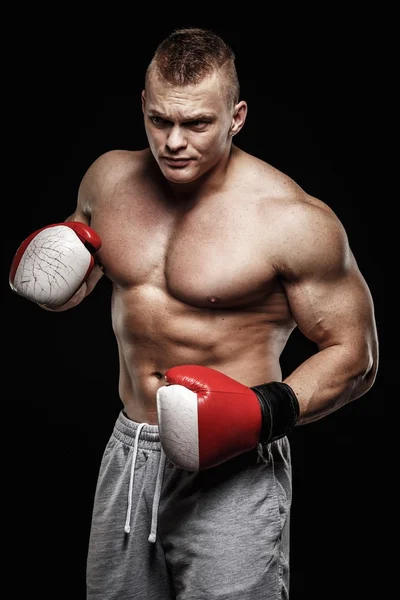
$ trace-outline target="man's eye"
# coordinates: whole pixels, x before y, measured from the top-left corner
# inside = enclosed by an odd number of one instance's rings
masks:
[[[156,125],[161,124],[163,120],[159,117],[155,116],[150,116],[150,120]]]
[[[191,121],[188,123],[186,124],[190,127],[191,127],[199,129],[205,128],[208,124],[208,122],[203,120],[194,120],[196,121]]]

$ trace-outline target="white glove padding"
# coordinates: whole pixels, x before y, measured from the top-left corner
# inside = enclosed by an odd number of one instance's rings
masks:
[[[33,233],[21,244],[16,253],[10,271],[9,282],[12,289],[18,294],[34,302],[54,307],[63,305],[74,295],[87,278],[94,265],[94,259],[93,254],[101,247],[101,241],[97,233],[84,223],[74,222],[66,222],[47,226]]]

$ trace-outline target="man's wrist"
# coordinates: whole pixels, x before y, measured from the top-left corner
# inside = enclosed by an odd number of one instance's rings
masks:
[[[298,419],[300,410],[299,404],[296,396],[293,390],[288,384],[281,382],[270,382],[257,386],[250,387],[259,399],[262,416],[262,425],[260,435],[260,443],[267,444],[288,434],[295,425]]]

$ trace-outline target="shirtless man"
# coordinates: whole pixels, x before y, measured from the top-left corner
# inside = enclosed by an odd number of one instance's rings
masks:
[[[273,600],[289,598],[289,521],[291,502],[291,468],[288,435],[292,427],[314,422],[367,393],[375,381],[378,361],[378,345],[372,296],[352,254],[344,227],[327,204],[307,194],[290,177],[232,144],[246,121],[247,105],[240,97],[233,52],[222,40],[211,32],[193,29],[174,32],[160,44],[147,71],[142,99],[144,124],[150,148],[137,151],[110,150],[93,162],[81,181],[76,209],[64,223],[47,226],[24,241],[16,253],[10,272],[10,285],[19,294],[53,312],[74,308],[91,292],[103,274],[112,281],[112,323],[118,345],[120,365],[119,392],[122,408],[103,456],[95,498],[87,566],[87,600],[213,600]],[[316,352],[282,381],[280,356],[295,326],[316,345]]]

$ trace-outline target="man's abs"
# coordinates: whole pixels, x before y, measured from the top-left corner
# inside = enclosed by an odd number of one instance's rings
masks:
[[[169,367],[185,364],[198,364],[214,368],[249,386],[281,378],[279,358],[288,337],[293,328],[291,321],[285,324],[271,321],[280,304],[284,303],[283,293],[271,294],[268,301],[259,306],[223,307],[199,307],[187,304],[173,297],[167,292],[151,285],[144,285],[128,290],[114,289],[112,307],[113,328],[117,339],[120,363],[119,393],[126,413],[132,419],[139,422],[157,423],[156,408],[156,391],[161,385],[165,385],[164,374]]]

